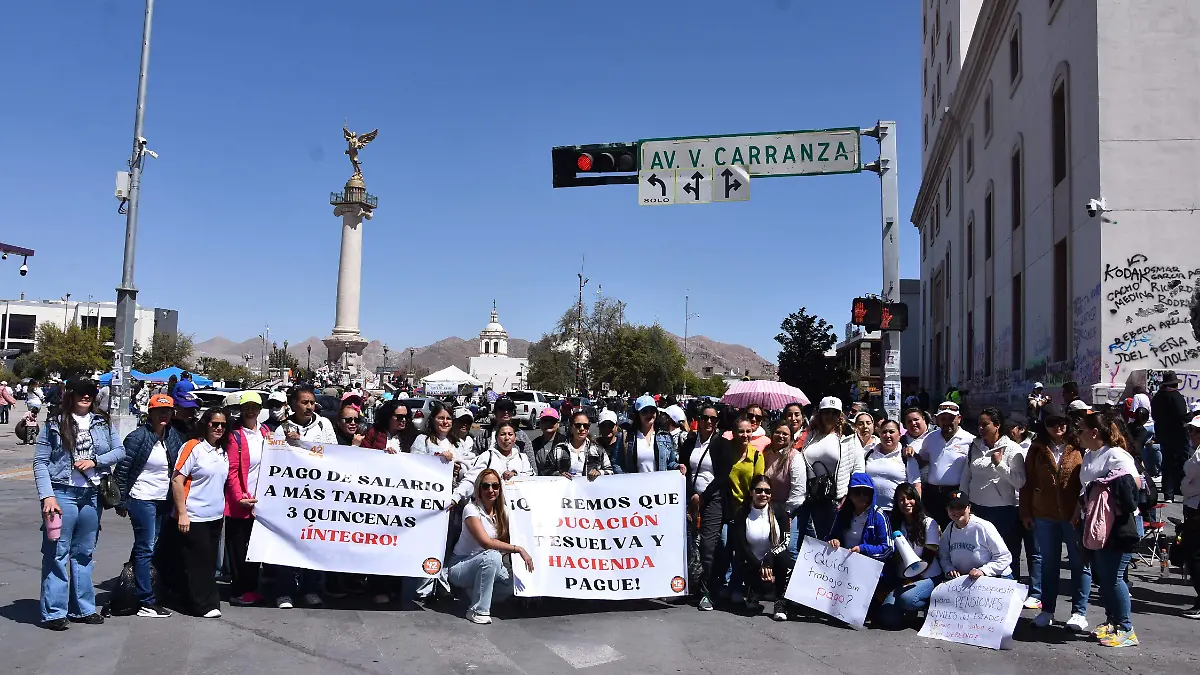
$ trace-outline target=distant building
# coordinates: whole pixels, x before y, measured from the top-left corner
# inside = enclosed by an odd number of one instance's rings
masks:
[[[856,386],[858,392],[878,395],[882,394],[883,368],[881,333],[877,331],[866,331],[863,327],[847,323],[845,329],[845,338],[835,346],[836,358],[838,363],[851,373],[851,383]]]
[[[517,358],[508,356],[508,333],[498,321],[497,311],[493,305],[489,323],[479,334],[479,356],[469,358],[469,372],[471,376],[483,382],[485,387],[500,393],[526,388],[529,363],[528,358]]]
[[[36,332],[39,325],[49,322],[61,328],[71,325],[93,330],[106,328],[115,333],[116,319],[116,302],[44,300],[22,300],[0,300],[0,354],[4,354],[0,362],[9,365],[18,355],[35,351],[36,345]],[[178,310],[138,307],[135,312],[134,341],[143,350],[150,349],[155,331],[173,335],[178,332]]]

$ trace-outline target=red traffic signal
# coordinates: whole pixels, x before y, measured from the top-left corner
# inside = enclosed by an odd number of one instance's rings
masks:
[[[868,330],[881,330],[902,331],[908,328],[908,309],[906,303],[895,303],[885,302],[877,298],[858,297],[854,299],[852,306],[852,324],[864,327]]]
[[[636,183],[636,176],[617,176],[577,177],[581,173],[601,174],[610,173],[619,173],[632,174],[638,171],[638,151],[636,143],[610,143],[576,146],[559,146],[552,149],[554,187],[569,187],[583,185],[597,185],[615,183]]]

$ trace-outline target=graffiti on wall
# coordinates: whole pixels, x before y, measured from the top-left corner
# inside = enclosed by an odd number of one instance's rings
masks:
[[[1072,379],[1085,385],[1100,381],[1101,360],[1099,351],[1096,345],[1100,326],[1100,316],[1101,284],[1098,284],[1089,291],[1072,299],[1072,311],[1073,323],[1072,340],[1074,359]]]
[[[1200,366],[1200,347],[1192,333],[1190,322],[1190,305],[1200,280],[1200,268],[1185,266],[1156,264],[1155,260],[1142,253],[1135,253],[1119,261],[1105,263],[1102,276],[1105,322],[1103,358],[1106,376],[1103,381],[1117,383],[1122,373],[1140,369],[1156,369],[1183,368]]]

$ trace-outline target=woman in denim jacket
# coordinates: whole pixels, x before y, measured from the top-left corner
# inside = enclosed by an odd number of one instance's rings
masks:
[[[33,470],[44,520],[56,515],[61,518],[61,533],[57,541],[51,541],[45,527],[43,531],[40,602],[43,627],[58,631],[69,629],[69,621],[100,625],[104,620],[96,611],[92,579],[93,557],[99,526],[98,482],[124,455],[124,449],[106,414],[89,412],[96,393],[96,385],[84,379],[68,383],[59,415],[49,420],[38,437],[33,460]]]

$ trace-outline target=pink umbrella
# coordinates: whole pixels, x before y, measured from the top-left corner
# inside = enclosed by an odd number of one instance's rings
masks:
[[[753,380],[738,382],[730,386],[722,398],[722,402],[738,408],[744,408],[749,405],[756,404],[768,410],[780,410],[789,403],[796,402],[806,405],[810,403],[809,398],[799,389],[779,381]]]

